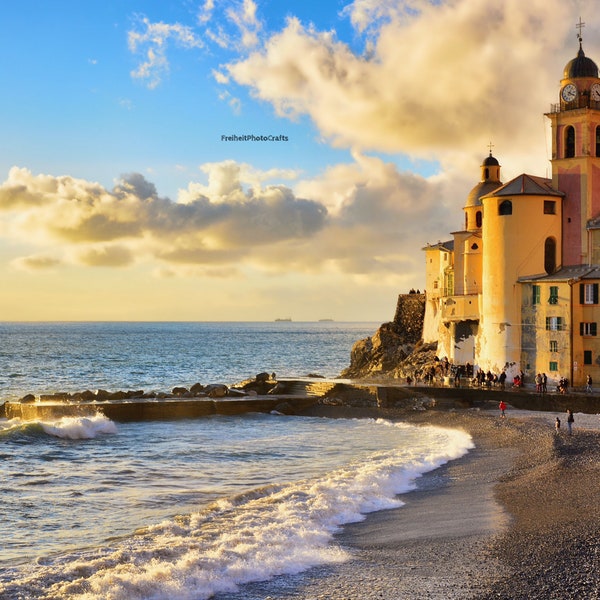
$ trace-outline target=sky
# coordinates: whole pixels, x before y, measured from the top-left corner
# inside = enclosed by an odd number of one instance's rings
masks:
[[[388,322],[393,318],[398,294],[424,288],[424,247],[462,229],[464,201],[480,177],[480,166],[490,149],[502,165],[503,182],[522,173],[549,175],[551,143],[547,113],[557,101],[562,70],[578,51],[576,22],[583,19],[583,51],[600,65],[600,18],[593,0],[306,0],[53,0],[24,0],[4,4],[0,24],[0,138],[0,321],[98,320],[270,321],[274,319]]]

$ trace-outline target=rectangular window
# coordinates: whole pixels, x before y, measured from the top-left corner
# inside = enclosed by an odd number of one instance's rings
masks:
[[[549,370],[550,372],[554,372],[558,371],[558,362],[556,361],[550,361],[549,364]]]
[[[544,214],[556,214],[556,202],[554,201],[545,200],[544,203]]]
[[[551,340],[550,343],[550,352],[558,352],[558,342],[555,340]]]
[[[590,350],[585,350],[584,353],[584,365],[591,365],[592,363],[592,351]]]
[[[557,304],[558,302],[558,286],[550,286],[550,290],[549,303],[552,304]]]
[[[597,322],[580,322],[580,336],[597,336]]]
[[[580,286],[580,304],[599,304],[599,287],[598,283],[583,284],[583,282]]]
[[[559,331],[564,329],[564,322],[562,317],[546,317],[546,330]]]
[[[532,301],[533,305],[540,304],[541,300],[541,287],[538,285],[533,285],[532,288]]]

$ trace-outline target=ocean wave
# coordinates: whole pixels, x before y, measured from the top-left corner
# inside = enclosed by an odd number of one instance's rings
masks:
[[[117,432],[116,424],[105,416],[99,413],[93,416],[85,417],[63,417],[59,419],[26,421],[20,419],[0,420],[0,438],[14,436],[51,436],[63,439],[79,440],[84,439],[91,439],[104,434],[113,434]]]
[[[237,496],[220,499],[197,513],[180,516],[146,528],[112,546],[48,559],[28,572],[15,572],[0,585],[1,598],[68,598],[84,600],[160,600],[164,599],[193,600],[207,599],[217,593],[234,591],[242,584],[270,579],[279,575],[298,573],[316,565],[341,562],[349,558],[348,552],[333,543],[333,535],[345,524],[362,520],[366,513],[402,506],[403,502],[398,495],[414,489],[418,477],[468,452],[474,446],[471,437],[463,432],[424,426],[421,430],[426,443],[417,448],[411,445],[375,453],[361,460],[330,471],[324,475],[287,484],[269,485]]]

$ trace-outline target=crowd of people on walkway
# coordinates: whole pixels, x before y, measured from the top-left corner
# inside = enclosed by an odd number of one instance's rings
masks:
[[[436,357],[434,364],[415,371],[414,376],[405,378],[408,384],[426,383],[428,385],[453,385],[457,387],[465,385],[482,388],[505,390],[509,388],[523,388],[525,384],[525,375],[522,370],[513,377],[511,383],[504,369],[497,373],[487,370],[479,369],[468,362],[464,364],[454,364],[445,357],[440,359]],[[540,372],[534,376],[535,391],[540,394],[548,394],[548,377],[546,373]],[[557,381],[553,379],[551,391],[555,391],[561,394],[568,394],[570,382],[567,377],[559,377]],[[585,393],[593,393],[592,377],[588,374],[586,378]]]

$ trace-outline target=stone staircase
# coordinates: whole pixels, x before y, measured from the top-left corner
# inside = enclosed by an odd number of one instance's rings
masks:
[[[285,381],[286,389],[286,395],[305,396],[322,397],[335,388],[340,383],[324,380],[320,381],[310,380],[290,380]]]

